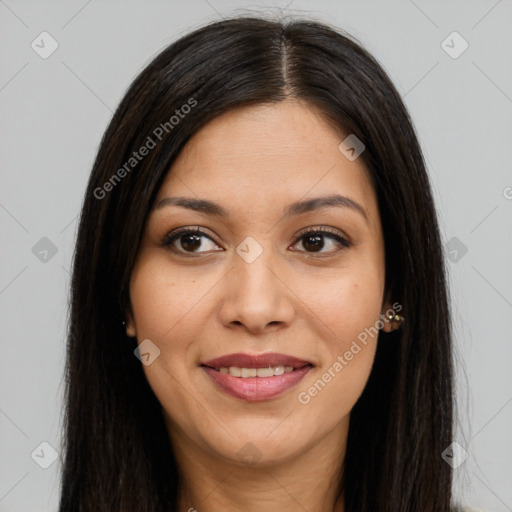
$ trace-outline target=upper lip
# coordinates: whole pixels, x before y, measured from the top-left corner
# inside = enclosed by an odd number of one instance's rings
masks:
[[[287,366],[296,368],[300,368],[307,365],[312,365],[309,361],[303,360],[289,355],[277,353],[269,353],[253,355],[242,353],[236,353],[215,358],[201,363],[201,365],[213,368],[229,367],[252,368],[263,368],[271,366]]]

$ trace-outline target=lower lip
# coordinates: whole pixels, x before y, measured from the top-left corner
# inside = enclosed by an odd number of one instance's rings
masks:
[[[241,399],[249,401],[261,401],[270,399],[279,396],[293,387],[305,377],[312,367],[308,365],[301,368],[282,375],[270,377],[251,377],[247,378],[237,377],[222,373],[209,367],[202,367],[206,373],[223,391],[232,396]]]

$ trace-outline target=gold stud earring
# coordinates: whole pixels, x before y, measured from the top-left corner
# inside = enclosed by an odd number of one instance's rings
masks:
[[[405,316],[401,316],[393,312],[390,312],[387,316],[388,320],[393,322],[397,322],[399,324],[399,328],[405,320]]]

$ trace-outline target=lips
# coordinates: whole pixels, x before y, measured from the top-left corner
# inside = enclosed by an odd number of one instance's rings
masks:
[[[205,362],[200,365],[218,389],[233,397],[248,401],[259,401],[268,400],[280,396],[298,384],[312,368],[312,364],[305,360],[283,354],[274,353],[255,355],[237,353],[216,358]]]
[[[283,366],[288,367],[301,368],[307,365],[312,365],[308,361],[299,359],[295,357],[283,354],[275,353],[271,353],[256,355],[254,356],[242,353],[234,354],[223,356],[201,363],[202,366],[213,368],[229,367],[252,368],[262,368],[270,366]]]

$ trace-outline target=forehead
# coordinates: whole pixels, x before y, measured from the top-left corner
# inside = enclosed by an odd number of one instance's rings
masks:
[[[270,208],[274,204],[286,203],[310,196],[338,193],[362,203],[369,216],[378,215],[374,191],[361,157],[351,162],[337,148],[347,135],[329,124],[320,112],[304,102],[293,100],[287,100],[274,104],[243,107],[228,112],[211,121],[191,138],[174,163],[157,196],[157,202],[170,195],[185,195],[211,199],[230,207]]]

